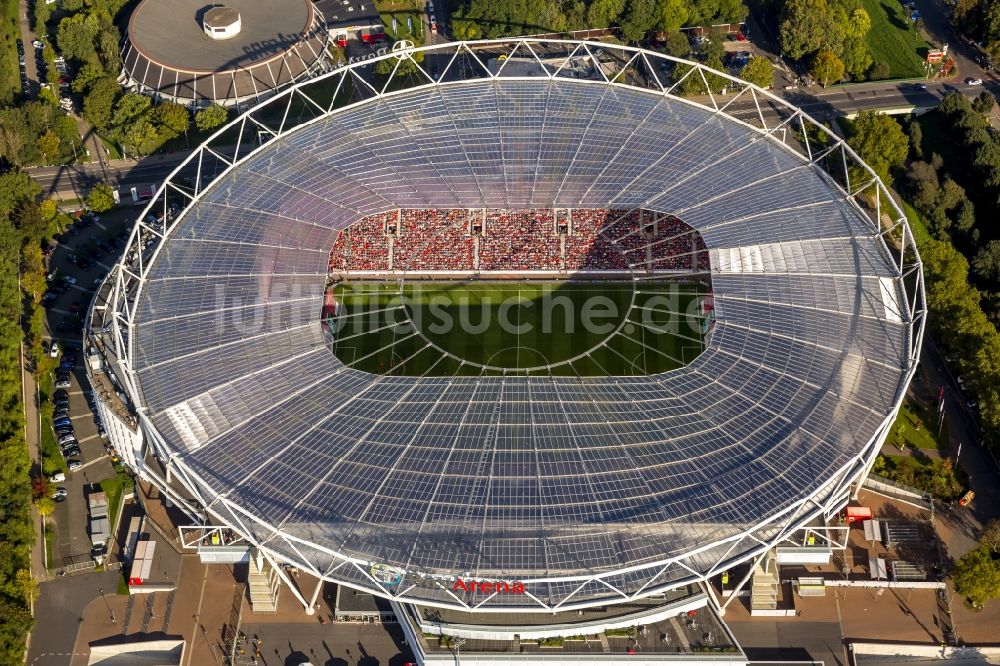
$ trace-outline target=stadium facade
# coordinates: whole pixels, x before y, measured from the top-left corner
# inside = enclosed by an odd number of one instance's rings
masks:
[[[640,605],[724,604],[705,582],[727,571],[756,571],[782,545],[837,548],[831,525],[874,462],[916,367],[926,314],[920,261],[904,216],[875,174],[831,131],[769,92],[695,64],[639,49],[576,41],[510,39],[441,45],[389,54],[299,84],[235,119],[179,166],[140,216],[124,254],[91,304],[88,343],[102,359],[92,378],[115,447],[139,477],[159,488],[198,524],[223,527],[245,539],[256,563],[267,562],[310,611],[320,589],[298,591],[284,566],[394,601],[401,615],[431,608],[444,613],[559,613]],[[330,252],[339,231],[364,216],[397,209],[554,209],[595,208],[640,209],[675,215],[698,231],[708,249],[716,322],[704,352],[685,367],[656,376],[582,377],[492,372],[476,377],[396,377],[355,371],[329,352],[320,325]]]

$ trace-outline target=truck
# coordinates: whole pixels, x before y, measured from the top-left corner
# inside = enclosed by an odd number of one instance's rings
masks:
[[[366,44],[373,44],[385,41],[388,39],[383,26],[380,25],[362,29],[359,34],[360,40]]]

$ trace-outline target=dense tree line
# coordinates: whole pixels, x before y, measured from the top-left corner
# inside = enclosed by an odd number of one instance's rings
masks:
[[[981,42],[985,50],[996,60],[1000,60],[1000,0],[957,0],[953,8],[951,19],[953,25],[961,32],[977,42]]]
[[[1000,598],[1000,520],[995,519],[986,525],[980,538],[978,548],[960,558],[956,564],[952,576],[956,591],[976,607],[981,607],[990,599]]]
[[[14,166],[64,163],[73,161],[82,149],[82,143],[74,120],[49,103],[42,101],[33,101],[17,107],[0,108],[0,160]]]
[[[941,500],[952,501],[958,498],[962,493],[962,488],[955,475],[951,460],[946,458],[931,459],[924,464],[909,456],[895,459],[878,455],[872,469],[872,474],[924,491]]]
[[[1000,232],[993,223],[1000,200],[1000,142],[987,121],[996,101],[990,93],[984,92],[972,100],[959,93],[951,93],[944,98],[938,108],[926,117],[911,121],[910,134],[914,157],[908,172],[907,187],[915,207],[926,217],[931,232],[938,238],[950,240],[964,254],[971,264],[974,284],[983,292],[986,310],[994,324],[1000,323]]]
[[[970,263],[941,228],[941,223],[926,224],[936,236],[919,242],[919,250],[923,263],[930,328],[946,355],[953,359],[957,370],[965,376],[965,388],[978,403],[981,425],[986,436],[985,444],[996,449],[1000,438],[1000,333],[983,307],[983,293],[973,285],[969,278]],[[935,214],[958,219],[972,204],[966,203],[965,190],[957,183],[948,184],[950,176],[938,171],[939,158],[931,157],[929,162],[918,159],[916,149],[909,153],[910,166],[905,175],[900,167],[907,154],[905,148],[906,136],[895,119],[879,114],[880,121],[860,123],[863,112],[851,127],[849,142],[862,157],[884,176],[897,175],[901,191],[908,191],[914,203]],[[950,114],[968,104],[948,95],[936,113]],[[978,122],[969,113],[962,113],[963,122],[976,126]],[[921,174],[930,169],[936,170],[937,182]],[[987,108],[985,102],[978,102],[980,110]],[[887,154],[894,157],[885,162]]]
[[[452,0],[451,27],[457,39],[497,38],[506,36],[570,31],[590,28],[621,27],[623,39],[637,42],[653,31],[662,32],[676,31],[683,26],[709,26],[714,24],[742,22],[749,12],[740,0],[571,0],[567,3],[553,0]]]
[[[871,28],[871,17],[857,0],[789,0],[780,7],[779,22],[779,40],[784,54],[794,59],[808,62],[813,76],[824,85],[837,82],[846,77],[854,80],[887,78],[890,70],[885,63],[875,63],[865,40]]]
[[[4,173],[0,175],[0,191],[4,192],[0,213],[0,663],[22,663],[26,636],[33,623],[30,612],[30,602],[37,593],[37,587],[30,574],[30,554],[34,534],[30,509],[31,493],[29,478],[30,463],[24,433],[20,352],[22,336],[21,322],[24,313],[18,273],[22,263],[22,251],[27,242],[23,231],[15,225],[11,212],[20,213],[24,204],[33,202],[30,188],[20,190],[29,199],[15,196],[5,188],[22,183],[20,178]]]

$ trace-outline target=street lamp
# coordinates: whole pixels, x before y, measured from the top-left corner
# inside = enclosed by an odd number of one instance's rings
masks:
[[[114,612],[106,598],[104,592],[103,588],[99,588],[99,592],[103,601],[104,601],[109,612],[110,619],[113,624],[116,624],[116,618]]]

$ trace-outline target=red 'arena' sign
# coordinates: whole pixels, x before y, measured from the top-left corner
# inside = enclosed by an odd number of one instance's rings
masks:
[[[468,593],[492,594],[497,593],[525,594],[524,582],[490,581],[465,581],[461,578],[457,578],[454,583],[452,588],[452,592],[461,591]]]

